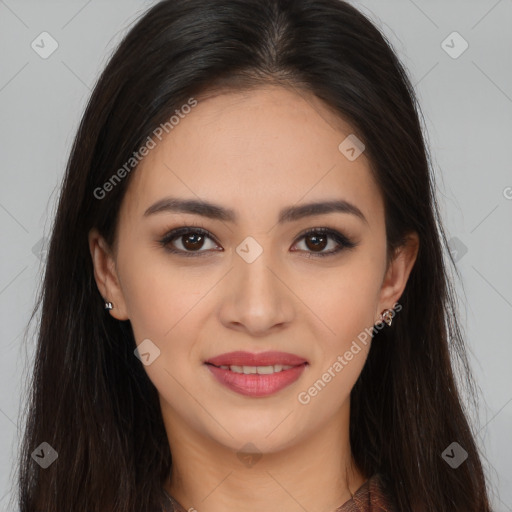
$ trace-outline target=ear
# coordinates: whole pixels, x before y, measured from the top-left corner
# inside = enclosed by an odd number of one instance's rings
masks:
[[[116,269],[115,260],[112,251],[104,239],[99,233],[95,227],[89,233],[88,237],[90,253],[92,258],[94,270],[94,275],[97,286],[100,293],[106,302],[112,302],[114,308],[108,312],[115,318],[119,320],[127,320],[128,318],[123,294],[119,282]]]
[[[404,244],[398,248],[392,260],[389,264],[381,287],[379,303],[376,322],[381,322],[381,312],[386,309],[392,309],[401,296],[406,286],[411,271],[416,260],[419,248],[419,238],[416,232],[410,232],[407,236]]]

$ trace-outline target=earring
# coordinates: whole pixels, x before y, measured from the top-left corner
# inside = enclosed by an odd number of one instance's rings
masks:
[[[393,317],[393,310],[391,309],[386,309],[381,313],[381,317],[382,321],[386,323],[389,326],[391,326]]]
[[[110,302],[105,302],[105,309],[109,310],[113,309],[113,304]]]

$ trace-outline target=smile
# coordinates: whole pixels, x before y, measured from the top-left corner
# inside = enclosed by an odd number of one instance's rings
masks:
[[[283,365],[275,364],[277,365],[261,366],[242,366],[232,365],[230,366],[222,365],[218,368],[225,370],[230,370],[231,372],[247,374],[253,374],[266,375],[275,373],[279,372],[293,368],[293,365]]]
[[[274,394],[289,386],[298,380],[304,371],[308,363],[305,362],[298,365],[281,365],[281,364],[261,366],[248,366],[228,365],[216,366],[210,363],[205,363],[208,369],[218,383],[236,393],[244,396],[256,398],[266,397]]]

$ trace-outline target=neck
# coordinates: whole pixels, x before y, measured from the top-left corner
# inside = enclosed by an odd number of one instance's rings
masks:
[[[245,455],[218,443],[179,423],[174,414],[171,422],[170,414],[165,421],[173,462],[172,473],[165,486],[166,491],[172,496],[187,510],[202,512],[223,512],[227,510],[264,511],[313,512],[333,512],[349,499],[367,479],[353,463],[348,434],[348,411],[344,411],[321,430],[301,441],[300,445],[290,444],[287,448],[269,453],[251,455]]]

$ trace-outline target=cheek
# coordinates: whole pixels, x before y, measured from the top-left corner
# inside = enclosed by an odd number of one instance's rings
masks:
[[[154,248],[144,250],[136,247],[124,247],[124,259],[119,258],[119,275],[121,276],[122,290],[133,331],[137,342],[146,338],[154,339],[159,346],[165,344],[165,340],[171,337],[188,313],[192,311],[210,285],[205,280],[205,276],[197,276],[196,280],[190,271],[181,269],[164,254]]]
[[[317,342],[316,363],[311,368],[311,373],[297,398],[303,409],[298,408],[309,417],[316,417],[315,421],[325,421],[333,411],[338,410],[347,399],[363,368],[371,345],[372,333],[379,294],[381,277],[379,267],[373,266],[361,258],[358,262],[339,269],[336,273],[332,273],[329,280],[323,280],[326,284],[315,286],[312,291],[308,305],[322,321],[316,325],[321,325],[322,333],[317,332],[315,337]]]
[[[379,297],[381,278],[380,266],[374,264],[362,257],[354,257],[351,262],[334,270],[331,269],[326,277],[304,281],[302,285],[303,289],[301,295],[307,297],[306,304],[321,321],[319,324],[324,326],[326,346],[326,350],[330,352],[335,348],[340,350],[346,345],[350,345],[351,341],[357,338],[358,334],[366,328],[373,326]]]
[[[159,354],[144,369],[159,393],[170,403],[179,404],[188,403],[180,383],[188,380],[189,366],[196,355],[193,341],[198,337],[200,324],[194,316],[201,306],[201,299],[213,284],[212,279],[199,276],[194,277],[191,273],[179,268],[164,256],[147,251],[143,254],[138,254],[135,247],[132,252],[124,250],[130,255],[119,261],[119,273],[122,278],[122,289],[131,325],[137,346],[148,338],[157,348],[151,346],[152,354]]]

